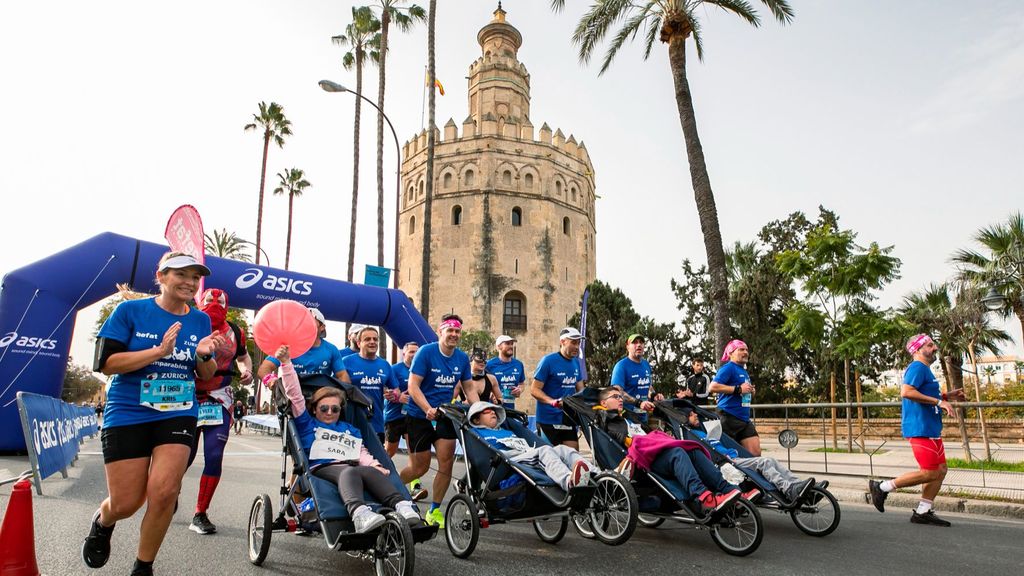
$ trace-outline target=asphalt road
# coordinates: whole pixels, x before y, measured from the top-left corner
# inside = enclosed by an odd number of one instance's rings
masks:
[[[842,524],[834,534],[820,540],[799,533],[788,516],[762,510],[767,532],[760,549],[746,559],[727,556],[714,545],[707,533],[668,523],[657,529],[640,528],[624,546],[610,547],[580,538],[572,531],[557,545],[542,544],[528,524],[501,525],[483,530],[478,548],[468,561],[451,556],[442,536],[416,548],[416,574],[442,576],[480,574],[520,575],[623,574],[640,571],[653,574],[773,575],[860,574],[930,575],[961,573],[1019,573],[1024,522],[948,514],[954,528],[946,529],[909,524],[909,510],[893,510],[883,515],[864,505],[844,503]],[[160,575],[196,575],[275,574],[308,576],[312,574],[373,574],[372,564],[328,550],[322,538],[275,534],[265,566],[256,568],[247,561],[246,526],[251,502],[258,493],[276,494],[280,473],[279,438],[245,435],[231,439],[225,459],[224,474],[210,511],[211,520],[219,526],[217,535],[201,536],[187,530],[196,496],[202,461],[201,456],[186,477],[179,509],[155,565]],[[92,513],[106,492],[98,440],[90,440],[68,480],[57,476],[44,481],[44,496],[33,497],[37,560],[43,575],[128,574],[133,560],[141,515],[119,523],[114,535],[111,560],[102,570],[90,570],[81,562],[80,549]],[[24,468],[24,459],[0,458],[0,469],[17,470]],[[0,487],[0,505],[6,510],[10,487]]]

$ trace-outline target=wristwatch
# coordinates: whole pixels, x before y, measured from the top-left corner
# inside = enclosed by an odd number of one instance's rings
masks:
[[[202,362],[206,362],[214,358],[215,357],[215,353],[211,353],[199,356],[199,358]]]

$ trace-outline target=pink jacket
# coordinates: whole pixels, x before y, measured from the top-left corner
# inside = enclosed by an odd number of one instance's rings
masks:
[[[644,470],[649,470],[656,457],[663,451],[675,447],[688,451],[701,450],[710,458],[710,454],[706,448],[698,442],[687,440],[679,440],[663,432],[656,430],[642,436],[635,436],[628,450],[628,458],[633,461],[636,466]]]

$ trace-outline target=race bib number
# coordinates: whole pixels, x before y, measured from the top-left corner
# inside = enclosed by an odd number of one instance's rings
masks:
[[[531,447],[525,439],[517,437],[510,437],[508,438],[503,438],[499,441],[504,448],[504,449],[518,451],[525,451],[531,449]]]
[[[314,440],[310,452],[310,460],[327,460],[344,461],[359,460],[362,439],[347,432],[340,432],[325,428],[317,427],[314,432]]]
[[[195,382],[190,380],[175,380],[150,379],[142,381],[140,389],[140,404],[164,412],[188,410],[192,407],[195,394]]]
[[[217,426],[223,424],[223,410],[220,403],[213,402],[206,402],[199,405],[197,426]]]
[[[642,436],[646,435],[641,424],[633,422],[627,421],[628,431],[630,437]]]

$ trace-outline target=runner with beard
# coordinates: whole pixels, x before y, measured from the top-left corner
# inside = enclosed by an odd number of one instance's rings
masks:
[[[233,391],[231,385],[235,365],[238,365],[240,383],[245,386],[252,381],[252,364],[245,346],[246,339],[243,331],[234,323],[227,321],[228,295],[220,289],[209,289],[204,292],[200,302],[200,309],[210,317],[213,332],[224,336],[223,344],[214,351],[217,369],[213,378],[196,381],[196,392],[199,408],[196,434],[187,465],[191,466],[197,455],[200,435],[203,439],[204,463],[194,516],[189,526],[190,530],[202,535],[216,533],[216,526],[209,520],[207,512],[221,477],[224,450],[230,433],[232,422]]]

